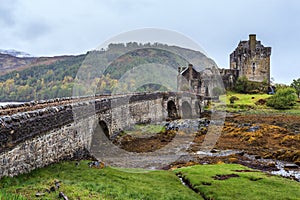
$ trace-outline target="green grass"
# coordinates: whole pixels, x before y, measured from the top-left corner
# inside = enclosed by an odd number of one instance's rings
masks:
[[[59,192],[61,191],[71,199],[105,199],[103,200],[118,199],[122,200],[131,199],[146,199],[150,200],[161,199],[191,199],[191,200],[200,198],[200,196],[182,184],[176,175],[170,171],[148,171],[132,169],[122,169],[107,167],[103,169],[89,168],[87,163],[89,161],[81,161],[79,166],[75,166],[75,162],[63,162],[49,166],[45,168],[35,170],[28,174],[20,175],[16,177],[12,178],[5,177],[0,180],[0,194],[11,194],[3,199],[18,199],[13,197],[14,194],[18,194],[27,199],[58,199]],[[47,191],[43,197],[36,198],[35,196],[36,192],[43,192],[53,186],[55,180],[61,181],[61,185],[59,191],[47,193]]]
[[[125,130],[124,133],[130,135],[144,135],[155,134],[160,132],[165,131],[165,127],[161,125],[151,124],[137,124],[139,125],[134,125],[134,127],[133,128],[129,130]]]
[[[15,194],[11,194],[6,192],[2,190],[0,190],[0,200],[23,200],[27,199],[21,196],[22,195]]]
[[[272,176],[259,172],[237,172],[233,170],[252,170],[248,168],[240,165],[232,164],[223,164],[219,165],[198,165],[190,167],[182,168],[175,170],[176,173],[181,173],[184,178],[189,180],[189,181],[193,186],[193,188],[197,190],[208,199],[221,200],[234,200],[232,199],[246,200],[251,199],[260,200],[270,199],[275,200],[300,199],[300,183],[287,179],[276,176]],[[235,177],[224,180],[215,180],[213,177],[217,175],[225,175],[228,174],[236,174],[240,177]]]
[[[220,96],[221,103],[222,102],[226,102],[226,111],[231,112],[242,112],[245,114],[283,114],[296,115],[300,115],[300,103],[298,102],[296,106],[295,105],[292,109],[282,110],[277,110],[272,108],[265,105],[256,105],[256,102],[261,99],[265,99],[265,100],[271,96],[272,95],[264,94],[243,94],[231,92],[227,92],[227,94],[225,95]],[[236,100],[232,105],[229,100],[231,96],[235,96],[239,98],[239,100]],[[215,103],[215,105],[218,109],[218,103]]]
[[[287,179],[275,176],[270,176],[261,172],[237,172],[233,170],[251,170],[248,168],[240,165],[232,164],[210,165],[199,165],[177,169],[173,171],[150,171],[139,169],[124,169],[107,167],[103,169],[91,168],[88,167],[88,161],[81,161],[79,166],[75,166],[75,162],[62,162],[51,165],[45,168],[35,170],[30,173],[17,176],[13,178],[5,177],[0,180],[0,200],[47,199],[57,199],[60,190],[71,199],[102,199],[106,200],[117,199],[123,200],[132,199],[142,199],[149,200],[164,199],[185,200],[202,199],[200,193],[208,199],[220,200],[245,199],[270,199],[274,200],[293,199],[300,199],[300,183]],[[55,180],[60,180],[60,189],[50,193],[46,192],[44,197],[35,197],[36,192],[43,192],[53,186]],[[175,173],[181,173],[183,177],[189,181],[198,194],[182,184]],[[239,177],[230,178],[226,180],[214,180],[213,175],[237,174]]]
[[[256,102],[260,99],[266,99],[270,97],[272,95],[264,94],[242,94],[230,92],[228,92],[226,99],[226,103],[227,105],[231,103],[230,102],[229,100],[231,96],[235,96],[239,98],[240,99],[235,102],[239,104],[250,105],[255,105],[255,101]],[[224,96],[221,97],[224,98]]]

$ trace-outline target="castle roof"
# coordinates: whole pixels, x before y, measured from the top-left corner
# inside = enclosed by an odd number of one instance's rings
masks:
[[[201,74],[201,76],[206,75],[206,76],[214,74],[213,73],[211,68],[205,68],[197,66],[192,66],[192,70],[199,74]],[[187,68],[183,70],[180,74],[183,75],[188,72],[189,68],[187,66]]]
[[[195,72],[199,73],[201,71],[201,67],[192,66],[192,68]],[[189,70],[189,69],[187,66],[180,74],[182,75]]]
[[[249,40],[245,41],[240,41],[237,48],[244,49],[249,49],[250,48],[249,44]],[[261,41],[256,41],[256,48],[265,48],[261,43]]]

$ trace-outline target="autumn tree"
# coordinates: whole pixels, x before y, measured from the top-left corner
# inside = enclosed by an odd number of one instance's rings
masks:
[[[296,91],[298,98],[300,97],[300,78],[299,78],[296,80],[295,78],[291,84],[291,88],[292,86]]]

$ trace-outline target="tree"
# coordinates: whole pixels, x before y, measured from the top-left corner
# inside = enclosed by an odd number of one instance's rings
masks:
[[[235,91],[240,93],[249,94],[266,93],[269,85],[267,79],[266,79],[261,82],[249,81],[246,76],[241,76],[243,77],[239,77],[235,85],[234,89]]]
[[[267,105],[276,109],[289,109],[296,105],[297,98],[296,94],[296,90],[293,88],[290,87],[286,88],[282,88],[277,90],[276,94],[271,97],[267,100]]]
[[[246,93],[248,92],[248,88],[249,82],[246,76],[241,76],[243,77],[239,77],[236,83],[234,90],[240,93]]]
[[[295,78],[291,84],[291,88],[292,86],[296,91],[298,98],[300,97],[300,78],[299,78],[296,80]]]

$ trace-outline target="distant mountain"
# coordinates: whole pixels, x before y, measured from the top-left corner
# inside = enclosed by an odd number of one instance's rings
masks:
[[[0,74],[4,74],[10,72],[14,70],[16,70],[29,64],[35,60],[37,58],[22,58],[16,57],[6,53],[4,54],[0,53]]]
[[[12,49],[6,50],[0,49],[0,54],[5,54],[20,58],[22,58],[35,57],[31,55],[30,54],[25,52],[19,51]]]
[[[75,57],[73,56],[64,56],[44,57],[26,57],[27,53],[19,54],[22,52],[17,53],[17,51],[5,50],[1,50],[0,55],[0,75],[3,75],[16,70],[18,71],[33,67],[33,66],[44,65],[48,65],[60,60],[63,60],[70,57]],[[14,55],[13,51],[14,52],[16,53]]]

